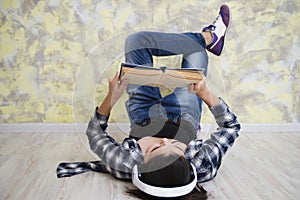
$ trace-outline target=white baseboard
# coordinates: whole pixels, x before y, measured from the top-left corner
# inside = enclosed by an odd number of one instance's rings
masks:
[[[242,124],[242,131],[247,132],[286,132],[299,132],[300,134],[300,123],[244,123],[246,124]]]
[[[76,131],[85,131],[87,127],[87,123],[0,123],[0,133],[7,132],[50,132],[71,131],[69,132]],[[242,131],[245,132],[300,132],[300,123],[242,123]],[[121,130],[124,132],[129,132],[130,128],[128,123],[110,123],[108,130]],[[217,128],[216,124],[201,124],[201,131],[208,132],[214,131]]]

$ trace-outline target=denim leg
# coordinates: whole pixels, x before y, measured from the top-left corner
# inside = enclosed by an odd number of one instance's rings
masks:
[[[204,68],[205,71],[207,67],[207,55],[205,49],[205,42],[201,33],[186,33],[182,34],[170,33],[148,32],[137,32],[128,37],[125,44],[125,61],[129,63],[139,64],[151,66],[153,65],[153,61],[152,56],[165,56],[183,54],[183,58],[182,68]],[[126,107],[131,121],[135,123],[139,123],[152,117],[166,117],[166,113],[170,117],[178,116],[182,112],[186,112],[191,106],[186,105],[196,105],[192,99],[195,99],[195,95],[190,94],[187,90],[183,92],[179,89],[174,92],[173,96],[169,96],[163,100],[158,87],[141,86],[129,84],[127,88],[127,92],[129,96],[129,100],[126,103]],[[199,106],[196,116],[192,116],[200,119],[201,111],[201,106]],[[197,104],[201,105],[201,101],[197,99]],[[190,97],[187,99],[184,97]]]
[[[127,88],[127,92],[129,96],[129,98],[126,102],[126,108],[131,122],[134,123],[141,123],[145,121],[146,119],[155,118],[164,118],[165,116],[165,112],[160,105],[161,96],[159,88],[157,87],[141,86],[132,84],[128,84]],[[154,108],[156,109],[151,109],[152,112],[150,112],[150,108]]]
[[[125,45],[125,61],[129,63],[140,64],[152,66],[153,62],[152,56],[166,56],[182,54],[184,55],[202,51],[205,50],[206,46],[205,41],[201,33],[184,33],[180,34],[174,33],[148,32],[138,32],[130,35],[127,39]]]
[[[176,88],[173,93],[167,96],[162,99],[162,104],[166,111],[168,118],[174,119],[179,118],[188,121],[192,123],[195,130],[197,130],[200,126],[200,122],[202,110],[202,100],[196,95],[189,92],[187,87],[182,88]],[[206,50],[198,52],[192,54],[184,55],[183,57],[182,68],[198,68],[203,70],[206,76],[207,71],[208,61],[208,56]]]

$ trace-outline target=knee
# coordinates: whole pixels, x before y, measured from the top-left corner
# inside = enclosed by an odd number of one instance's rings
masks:
[[[148,32],[140,31],[142,32],[137,32],[130,34],[127,38],[125,42],[125,49],[126,51],[129,50],[139,49],[140,48],[144,45],[147,33]]]
[[[204,50],[202,51],[201,51],[186,55],[184,55],[184,59],[188,64],[191,68],[198,68],[204,71],[204,72],[206,76],[206,73],[208,65],[208,56],[206,51]]]

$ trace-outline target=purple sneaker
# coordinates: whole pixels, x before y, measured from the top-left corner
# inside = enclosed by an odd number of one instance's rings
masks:
[[[207,50],[216,55],[219,56],[222,52],[224,46],[225,40],[225,36],[227,29],[229,25],[230,19],[230,14],[229,7],[226,5],[222,5],[220,8],[219,16],[216,19],[211,25],[204,27],[202,31],[209,31],[211,32],[213,36],[213,40],[212,43],[207,46]]]

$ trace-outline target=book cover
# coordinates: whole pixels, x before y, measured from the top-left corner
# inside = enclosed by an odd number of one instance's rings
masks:
[[[187,84],[193,83],[197,83],[203,79],[204,75],[202,70],[194,68],[179,68],[177,69],[164,67],[156,68],[149,66],[139,65],[128,63],[122,63],[120,71],[120,80],[127,79],[129,84],[146,85],[148,86],[159,87],[161,86],[173,89],[177,87],[185,87],[189,85]]]

